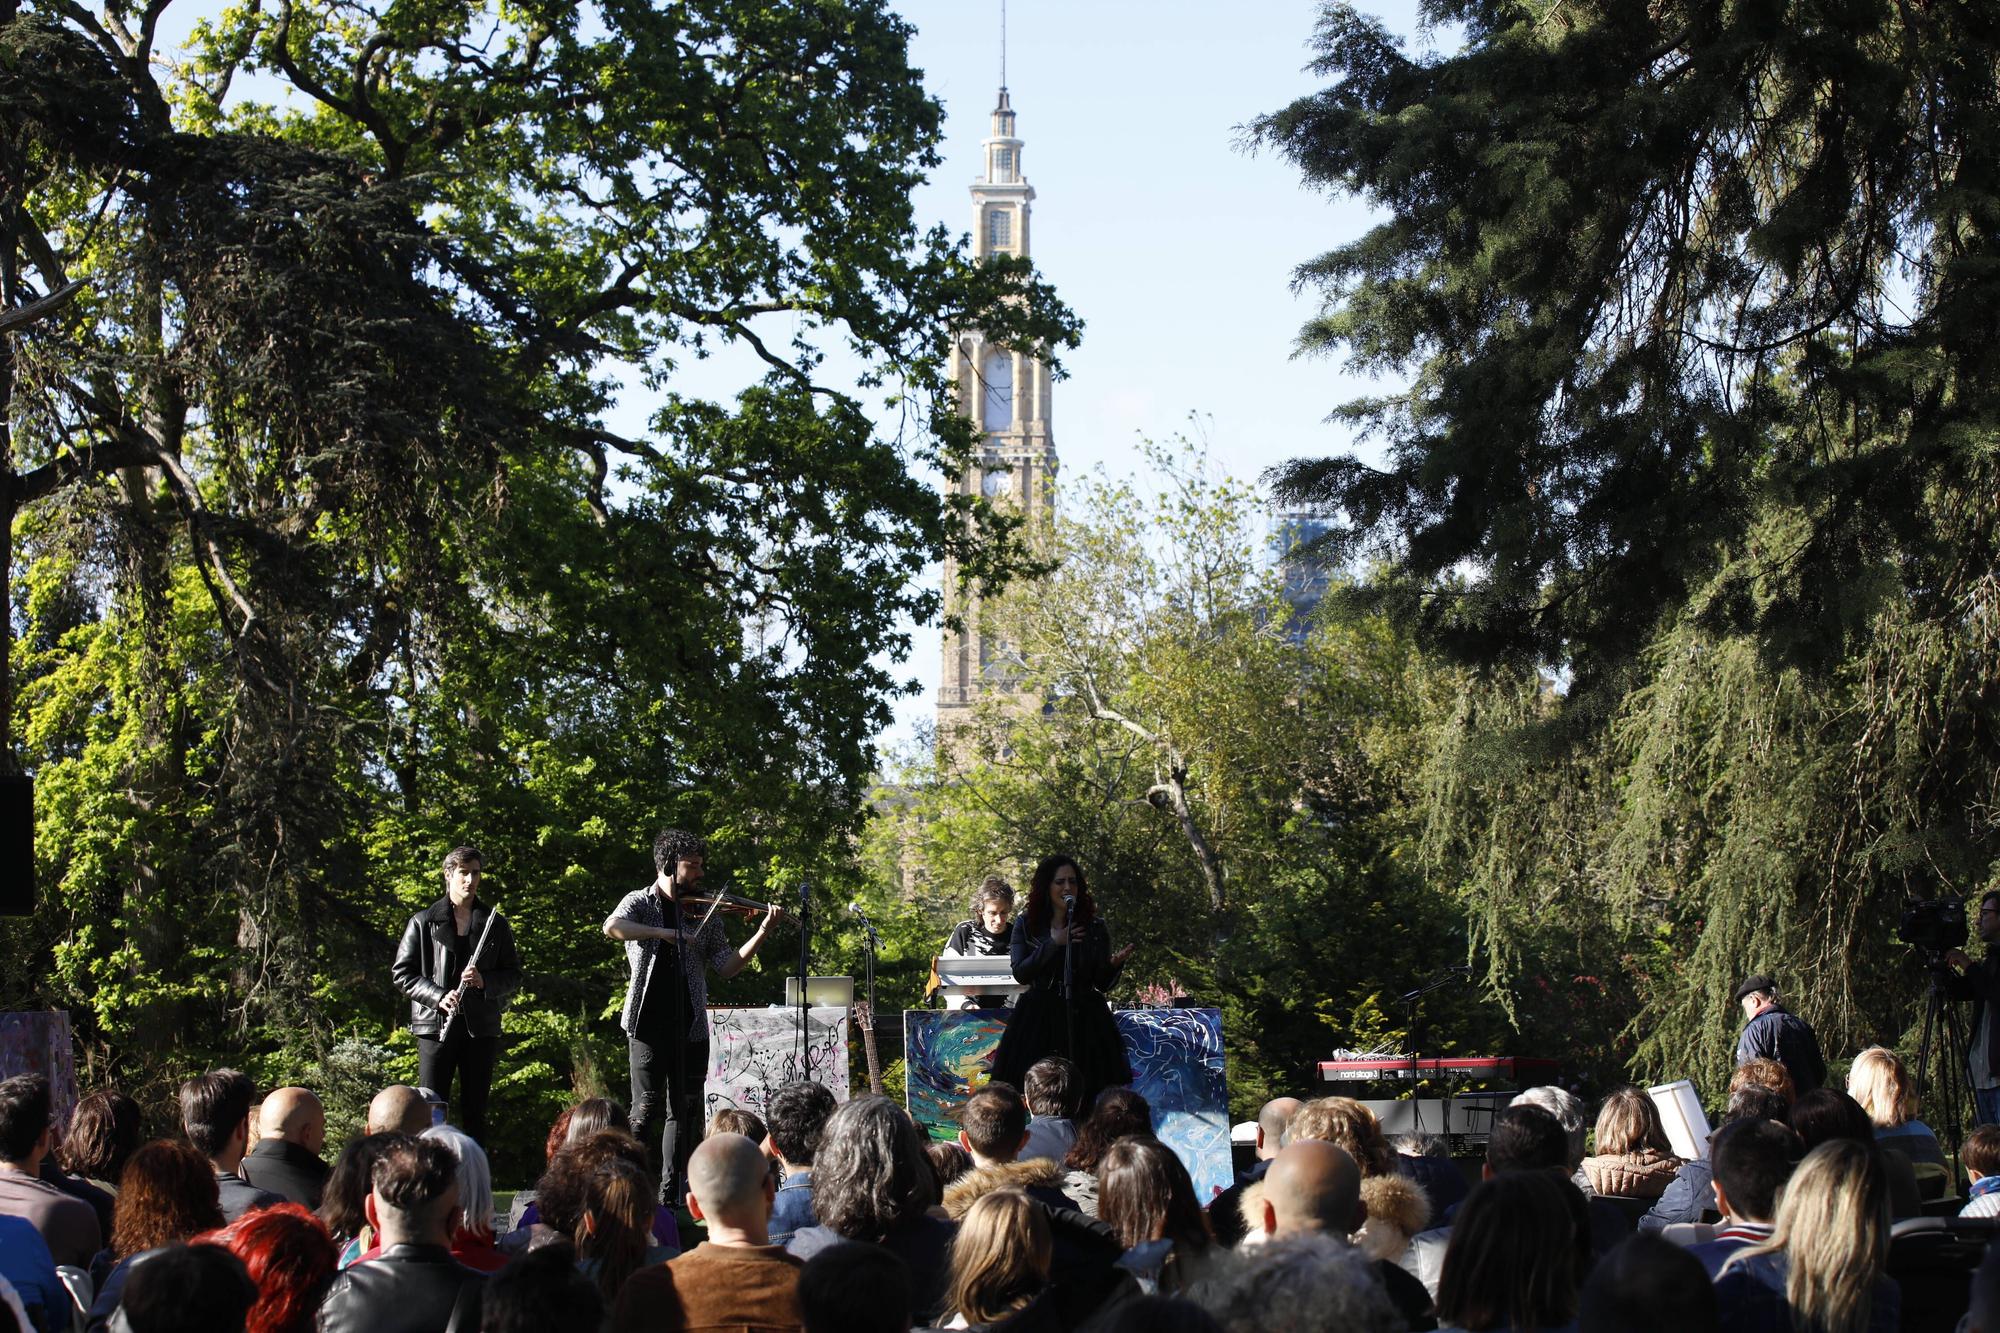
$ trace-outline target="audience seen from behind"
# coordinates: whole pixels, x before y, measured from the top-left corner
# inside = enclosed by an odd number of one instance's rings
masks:
[[[1335,1236],[1302,1235],[1244,1249],[1218,1260],[1188,1295],[1204,1307],[1226,1333],[1324,1333],[1327,1329],[1347,1333],[1400,1333],[1408,1325],[1382,1285],[1374,1265],[1356,1248]]]
[[[1637,1221],[1639,1231],[1657,1232],[1670,1225],[1700,1223],[1713,1210],[1712,1179],[1712,1157],[1698,1157],[1685,1163],[1654,1206]],[[1764,1120],[1783,1125],[1789,1121],[1791,1098],[1745,1075],[1750,1065],[1738,1069],[1723,1120],[1724,1125],[1743,1120]],[[1772,1061],[1752,1061],[1751,1065],[1764,1064],[1783,1076],[1783,1068]]]
[[[1280,1240],[1307,1234],[1347,1238],[1361,1229],[1369,1213],[1360,1166],[1345,1148],[1326,1139],[1297,1139],[1280,1153],[1263,1179],[1257,1198],[1260,1210],[1255,1231],[1257,1235]],[[1412,1330],[1435,1328],[1432,1298],[1422,1282],[1397,1264],[1401,1251],[1389,1259],[1370,1256],[1385,1290]]]
[[[1900,1324],[1900,1287],[1886,1272],[1890,1233],[1889,1187],[1880,1155],[1871,1143],[1833,1137],[1808,1152],[1781,1193],[1771,1238],[1729,1256],[1715,1285],[1724,1333],[1782,1333],[1789,1329],[1811,1329],[1819,1333],[1892,1333]]]
[[[400,1137],[384,1146],[374,1164],[367,1213],[383,1247],[378,1258],[349,1266],[336,1278],[321,1309],[321,1333],[439,1333],[457,1317],[459,1329],[478,1328],[483,1275],[455,1260],[448,1247],[459,1222],[458,1161],[446,1145],[434,1139]]]
[[[323,1222],[300,1204],[290,1202],[250,1212],[219,1230],[200,1237],[200,1243],[225,1247],[241,1261],[258,1294],[246,1317],[246,1333],[314,1333],[318,1311],[337,1272],[337,1247]]]
[[[827,1122],[814,1170],[814,1203],[819,1223],[796,1232],[786,1249],[805,1261],[842,1240],[881,1245],[905,1261],[911,1277],[910,1321],[925,1325],[944,1313],[947,1255],[957,1225],[928,1211],[939,1200],[919,1130],[904,1109],[883,1096],[859,1096],[839,1107]]]
[[[613,1306],[625,1282],[643,1266],[665,1262],[678,1252],[659,1244],[651,1234],[652,1215],[657,1206],[658,1186],[647,1167],[622,1154],[599,1163],[585,1179],[583,1209],[573,1235],[580,1271],[595,1281],[607,1307]]]
[[[769,1224],[770,1242],[783,1246],[797,1230],[815,1224],[811,1172],[826,1123],[837,1105],[832,1092],[821,1084],[800,1081],[778,1089],[768,1100],[764,1150],[781,1166],[783,1178],[777,1190]]]
[[[1848,1075],[1847,1090],[1868,1116],[1879,1146],[1899,1150],[1913,1162],[1946,1168],[1946,1158],[1934,1132],[1918,1118],[1916,1088],[1901,1057],[1884,1047],[1876,1046],[1863,1050],[1855,1058]]]
[[[1790,1122],[1806,1152],[1828,1141],[1846,1140],[1876,1148],[1874,1125],[1858,1102],[1843,1091],[1824,1087],[1802,1094],[1793,1105]],[[1880,1153],[1887,1182],[1892,1218],[1905,1218],[1920,1215],[1922,1208],[1919,1188],[1911,1161],[1894,1150]]]
[[[366,1114],[365,1133],[371,1135],[379,1133],[397,1133],[414,1137],[433,1124],[431,1105],[419,1089],[398,1084],[386,1087],[372,1099]]]
[[[277,1194],[252,1186],[239,1171],[249,1145],[251,1112],[256,1090],[249,1078],[237,1071],[222,1069],[187,1080],[179,1091],[179,1107],[183,1130],[189,1142],[208,1160],[216,1177],[224,1216],[232,1221],[250,1209],[270,1206],[284,1200]]]
[[[1360,1198],[1365,1220],[1354,1239],[1373,1259],[1399,1259],[1407,1249],[1410,1238],[1427,1228],[1435,1210],[1414,1169],[1407,1173],[1387,1139],[1374,1112],[1354,1098],[1331,1096],[1310,1101],[1294,1116],[1284,1138],[1287,1144],[1310,1140],[1334,1143],[1348,1154],[1360,1173]],[[1254,1210],[1244,1218],[1253,1233],[1261,1228],[1250,1191],[1244,1197]],[[1457,1175],[1447,1159],[1443,1164]]]
[[[1060,1186],[1080,1211],[1093,1218],[1097,1215],[1096,1170],[1103,1155],[1116,1140],[1131,1136],[1154,1137],[1151,1109],[1144,1097],[1128,1088],[1113,1087],[1099,1093],[1088,1117],[1078,1126],[1076,1140],[1062,1163],[1067,1169]]]
[[[1436,1299],[1438,1328],[1473,1333],[1538,1333],[1568,1327],[1576,1317],[1578,1289],[1593,1263],[1590,1225],[1582,1194],[1557,1170],[1513,1170],[1494,1174],[1475,1187],[1455,1216]]]
[[[94,1331],[105,1328],[119,1304],[125,1285],[134,1270],[162,1248],[223,1226],[225,1221],[220,1205],[218,1180],[208,1160],[188,1144],[157,1139],[141,1145],[131,1156],[121,1177],[114,1228],[109,1247],[92,1271],[98,1282],[87,1325]]]
[[[1060,1163],[1073,1145],[1077,1131],[1074,1119],[1078,1074],[1074,1064],[1062,1056],[1050,1056],[1038,1061],[1027,1070],[1022,1091],[1032,1117],[1028,1127],[1028,1140],[1019,1153],[1020,1161],[1044,1158]]]
[[[498,1249],[492,1229],[493,1199],[489,1161],[480,1145],[454,1126],[442,1125],[429,1128],[418,1137],[437,1141],[451,1151],[458,1165],[458,1195],[461,1218],[449,1244],[454,1258],[479,1272],[492,1273],[504,1265],[508,1256]],[[361,1251],[352,1262],[364,1262],[377,1257],[381,1248],[378,1244]]]
[[[355,1261],[362,1253],[375,1247],[374,1231],[367,1218],[366,1204],[372,1185],[373,1168],[382,1151],[389,1145],[407,1136],[391,1131],[370,1133],[347,1144],[336,1160],[329,1174],[318,1213],[337,1243],[342,1247],[338,1263],[343,1268]]]
[[[1640,1233],[1618,1246],[1596,1264],[1579,1297],[1578,1333],[1716,1333],[1719,1324],[1714,1286],[1688,1251],[1655,1236]]]
[[[517,1257],[490,1278],[482,1294],[481,1333],[548,1333],[552,1330],[595,1330],[604,1320],[604,1306],[596,1285],[577,1270],[574,1248],[566,1241],[559,1240]]]
[[[972,1155],[956,1141],[932,1141],[925,1144],[925,1153],[931,1165],[940,1193],[973,1169]]]
[[[1584,1101],[1568,1090],[1552,1085],[1542,1085],[1523,1091],[1512,1099],[1509,1106],[1534,1106],[1546,1112],[1557,1120],[1566,1135],[1568,1169],[1579,1188],[1589,1190],[1588,1180],[1581,1168],[1586,1155],[1590,1123]]]
[[[1113,1304],[1083,1326],[1080,1333],[1222,1333],[1221,1325],[1201,1306],[1189,1298],[1146,1294]]]
[[[1723,1220],[1711,1239],[1691,1247],[1690,1252],[1712,1280],[1732,1254],[1770,1239],[1777,1198],[1803,1149],[1796,1135],[1786,1126],[1764,1119],[1745,1119],[1727,1122],[1712,1136],[1709,1147],[1714,1202]]]
[[[243,1264],[231,1251],[219,1245],[175,1243],[158,1250],[130,1276],[119,1312],[120,1329],[135,1333],[243,1333],[259,1293]]]
[[[732,1106],[726,1106],[717,1110],[710,1119],[705,1131],[705,1137],[723,1134],[735,1134],[749,1138],[754,1142],[762,1142],[768,1132],[765,1122],[752,1112]]]
[[[586,1210],[587,1194],[592,1176],[603,1163],[617,1157],[644,1173],[650,1171],[646,1147],[628,1132],[607,1127],[564,1145],[538,1183],[536,1206],[538,1220],[528,1225],[522,1234],[507,1238],[502,1247],[509,1250],[532,1249],[562,1238],[585,1250],[579,1231]],[[663,1208],[656,1204],[650,1217],[651,1243],[648,1250],[663,1259],[679,1252],[678,1231],[670,1215],[662,1219]]]
[[[691,1154],[688,1169],[690,1213],[708,1229],[704,1243],[666,1263],[646,1266],[626,1281],[615,1306],[613,1328],[619,1333],[671,1333],[675,1330],[740,1328],[772,1333],[803,1328],[798,1299],[798,1278],[802,1262],[769,1239],[774,1193],[764,1150],[746,1136],[727,1133],[709,1135]]]
[[[1253,1164],[1220,1193],[1206,1204],[1212,1232],[1218,1242],[1226,1246],[1233,1246],[1242,1240],[1249,1228],[1243,1212],[1243,1193],[1252,1185],[1260,1181],[1283,1146],[1288,1124],[1304,1104],[1300,1099],[1288,1096],[1269,1100],[1260,1108],[1255,1123]]]
[[[1099,1220],[1112,1229],[1125,1252],[1119,1264],[1135,1275],[1144,1290],[1178,1291],[1198,1275],[1214,1244],[1206,1213],[1201,1209],[1190,1174],[1177,1155],[1155,1139],[1132,1137],[1115,1142],[1101,1160],[1098,1173]]]
[[[799,1275],[798,1294],[805,1333],[908,1333],[912,1323],[909,1311],[916,1299],[908,1267],[898,1256],[878,1245],[839,1241],[820,1250],[804,1263]]]
[[[996,1188],[1016,1188],[1051,1206],[1074,1209],[1077,1204],[1060,1188],[1064,1169],[1050,1158],[1016,1160],[1028,1137],[1029,1112],[1026,1102],[1015,1089],[1004,1083],[989,1083],[972,1094],[960,1109],[958,1143],[970,1156],[972,1168],[943,1189],[942,1200],[947,1215],[962,1218],[975,1200]]]
[[[2000,1217],[2000,1125],[1980,1125],[1968,1135],[1961,1150],[1961,1162],[1970,1180],[1968,1200],[1958,1215],[1962,1217]]]
[[[1581,1169],[1592,1194],[1616,1198],[1657,1199],[1662,1195],[1684,1163],[1671,1151],[1659,1113],[1648,1094],[1630,1085],[1616,1090],[1604,1100],[1596,1124],[1594,1154],[1582,1160]]]
[[[0,1215],[22,1217],[38,1230],[56,1264],[88,1267],[103,1243],[103,1229],[98,1214],[90,1205],[41,1178],[42,1167],[54,1144],[51,1092],[46,1076],[26,1073],[0,1081]]]
[[[239,1165],[238,1172],[251,1186],[314,1210],[320,1205],[329,1168],[322,1159],[326,1133],[326,1114],[318,1096],[301,1087],[282,1087],[268,1094],[258,1109],[256,1120],[258,1137]]]
[[[1009,1328],[1062,1328],[1053,1318],[1013,1320],[1049,1288],[1053,1243],[1045,1208],[1018,1188],[997,1188],[980,1195],[964,1215],[952,1244],[947,1308],[954,1312],[945,1327],[987,1329],[1005,1322]]]
[[[115,1197],[124,1166],[142,1140],[142,1111],[137,1101],[117,1090],[97,1090],[81,1098],[73,1112],[57,1156],[64,1171]]]
[[[1494,1117],[1487,1145],[1483,1174],[1487,1180],[1509,1173],[1548,1173],[1568,1184],[1568,1137],[1556,1117],[1533,1105],[1514,1105]],[[1449,1224],[1417,1234],[1400,1263],[1420,1280],[1433,1298],[1438,1298],[1447,1252],[1457,1222],[1472,1199],[1470,1195]]]

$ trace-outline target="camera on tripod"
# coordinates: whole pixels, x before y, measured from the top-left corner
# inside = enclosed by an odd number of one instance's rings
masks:
[[[1934,899],[1909,901],[1904,907],[1899,920],[1898,935],[1903,942],[1920,949],[1935,962],[1947,950],[1964,946],[1969,936],[1966,915],[1966,903],[1961,899],[1945,897]]]

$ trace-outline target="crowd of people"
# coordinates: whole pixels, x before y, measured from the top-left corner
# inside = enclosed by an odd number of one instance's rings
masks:
[[[1752,1054],[1739,1067],[1706,1155],[1677,1157],[1653,1100],[1639,1089],[1614,1089],[1594,1110],[1560,1087],[1530,1088],[1495,1116],[1475,1182],[1431,1140],[1389,1137],[1369,1107],[1347,1097],[1273,1099],[1257,1118],[1255,1162],[1231,1188],[1205,1200],[1138,1092],[1108,1087],[1083,1107],[1077,1069],[1058,1056],[978,1089],[961,1108],[956,1143],[933,1143],[896,1102],[796,1083],[771,1095],[763,1118],[733,1108],[713,1116],[686,1161],[685,1215],[660,1202],[660,1167],[616,1101],[582,1099],[551,1125],[542,1178],[499,1211],[485,1151],[411,1087],[387,1087],[370,1105],[365,1131],[327,1160],[326,1114],[309,1089],[259,1090],[230,1069],[191,1077],[179,1092],[180,1134],[144,1141],[140,1107],[118,1091],[94,1091],[58,1126],[47,1081],[33,1074],[0,1081],[0,1333],[115,1329],[137,1333],[455,1333],[609,1329],[627,1333],[728,1329],[903,1333],[908,1329],[1225,1331],[1352,1330],[1693,1330],[1873,1333],[1903,1326],[1905,1296],[1890,1269],[1892,1221],[1921,1212],[2000,1216],[2000,1127],[1981,1126],[1962,1147],[1968,1197],[1940,1207],[1937,1184],[1949,1158],[1920,1119],[1904,1062],[1879,1046],[1856,1056],[1844,1091],[1825,1085],[1815,1049],[1806,1079],[1779,1057]],[[1973,1277],[1964,1328],[2000,1330],[2000,1263]]]

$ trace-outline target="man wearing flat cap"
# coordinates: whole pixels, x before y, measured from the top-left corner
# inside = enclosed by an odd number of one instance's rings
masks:
[[[1734,990],[1733,999],[1741,1005],[1748,1021],[1739,1039],[1735,1056],[1738,1066],[1755,1058],[1771,1058],[1782,1064],[1790,1074],[1799,1095],[1823,1086],[1827,1071],[1816,1036],[1807,1023],[1781,1006],[1775,979],[1762,973],[1749,976]]]

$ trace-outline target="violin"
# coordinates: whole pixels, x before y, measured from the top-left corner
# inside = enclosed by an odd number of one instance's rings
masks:
[[[681,896],[676,900],[685,907],[703,909],[703,920],[719,911],[749,917],[771,914],[779,921],[791,921],[795,917],[782,907],[726,891]]]

